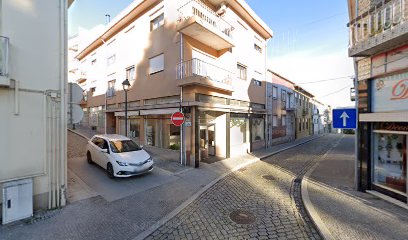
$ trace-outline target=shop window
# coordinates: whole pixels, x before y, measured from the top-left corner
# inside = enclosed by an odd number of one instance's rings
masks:
[[[374,164],[373,173],[374,183],[392,190],[404,193],[406,193],[407,180],[407,139],[406,135],[399,134],[379,133],[374,134],[373,158]]]
[[[149,73],[152,74],[160,72],[164,70],[164,54],[161,54],[159,55],[149,59],[149,64],[150,68],[149,69]]]
[[[262,118],[253,118],[252,121],[252,142],[264,140],[264,119]]]

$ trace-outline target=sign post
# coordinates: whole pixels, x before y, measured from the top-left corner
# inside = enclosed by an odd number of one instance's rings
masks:
[[[357,115],[355,107],[350,109],[333,109],[332,115],[333,121],[333,128],[344,129],[356,129],[357,127]]]

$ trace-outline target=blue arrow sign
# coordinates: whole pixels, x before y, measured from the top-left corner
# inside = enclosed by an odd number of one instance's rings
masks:
[[[333,109],[332,115],[333,119],[333,128],[346,129],[356,129],[357,122],[356,124],[357,118],[356,109],[352,108],[354,109]]]

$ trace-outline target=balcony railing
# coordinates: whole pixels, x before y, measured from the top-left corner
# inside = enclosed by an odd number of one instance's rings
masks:
[[[372,55],[378,52],[375,47],[388,42],[390,46],[382,46],[380,49],[391,47],[396,44],[389,41],[408,33],[407,27],[408,23],[408,0],[385,0],[376,6],[371,8],[370,10],[361,14],[356,19],[352,20],[349,24],[350,39],[349,44],[349,56],[367,56]],[[402,42],[402,39],[397,40]]]
[[[8,61],[9,43],[9,39],[6,37],[0,36],[0,76],[8,76],[8,66],[9,62]]]
[[[215,27],[227,36],[232,38],[232,33],[234,29],[230,24],[223,19],[215,12],[201,1],[199,0],[191,0],[184,5],[178,9],[180,16],[180,20],[187,19],[195,16]]]
[[[199,76],[207,78],[211,81],[228,85],[232,87],[232,78],[234,75],[234,73],[209,63],[207,63],[199,59],[194,59],[183,62],[178,64],[177,77],[178,79],[182,79],[195,76]]]

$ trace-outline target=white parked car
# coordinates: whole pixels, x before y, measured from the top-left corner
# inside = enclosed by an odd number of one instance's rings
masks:
[[[110,177],[126,177],[143,174],[153,170],[153,161],[150,155],[131,139],[121,135],[111,134],[106,134],[104,135],[96,135],[88,141],[87,150],[87,160],[89,164],[95,163],[104,168]]]

